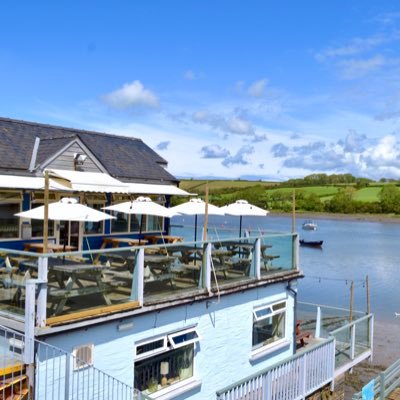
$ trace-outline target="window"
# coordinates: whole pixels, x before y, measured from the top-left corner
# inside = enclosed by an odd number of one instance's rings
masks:
[[[87,194],[84,199],[88,207],[90,207],[102,212],[104,212],[103,207],[105,207],[106,201],[106,196],[101,194],[93,195]],[[92,222],[89,221],[84,223],[84,234],[88,235],[93,234],[102,234],[104,231],[104,221]]]
[[[263,347],[285,338],[286,301],[281,302],[266,306],[256,308],[253,312],[253,325],[252,348],[253,350],[257,350]]]
[[[43,220],[31,219],[32,237],[43,237]],[[41,192],[39,193],[34,192],[31,196],[31,208],[35,208],[44,205],[44,193]],[[55,222],[49,219],[48,224],[48,236],[54,236],[54,226]],[[56,197],[54,193],[49,193],[49,202],[56,202]]]
[[[0,192],[0,239],[11,238],[19,238],[20,232],[19,226],[20,218],[13,214],[17,213],[21,211],[22,196],[21,192]]]
[[[87,344],[89,345],[84,345],[74,348],[73,352],[74,360],[74,370],[79,370],[93,365],[93,355],[94,345],[92,344]]]
[[[195,328],[190,328],[140,343],[136,345],[136,356],[134,372],[135,380],[135,388],[146,393],[153,393],[179,383],[185,380],[193,377],[195,348],[195,343],[199,341],[199,336]]]

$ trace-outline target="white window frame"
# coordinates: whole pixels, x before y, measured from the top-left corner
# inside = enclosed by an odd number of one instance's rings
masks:
[[[95,194],[97,195],[86,194],[84,200],[88,207],[92,207],[93,209],[93,205],[98,204],[102,205],[102,207],[105,207],[107,203],[107,198],[105,194]],[[82,228],[83,236],[87,237],[96,236],[103,236],[105,231],[105,225],[104,221],[100,221],[102,222],[102,231],[99,233],[87,233],[85,230],[85,224],[84,222]],[[99,211],[105,212],[105,210],[101,210]]]
[[[195,326],[182,330],[174,331],[164,335],[151,338],[135,343],[135,361],[139,361],[150,358],[156,355],[183,347],[192,344],[194,345],[201,340],[201,338]],[[189,378],[175,383],[168,387],[161,389],[149,396],[152,398],[164,398],[166,395],[169,399],[169,394],[181,389],[183,393],[192,388],[197,386],[201,383],[195,379],[196,351],[194,347],[193,352],[193,376]],[[143,345],[150,343],[154,341],[159,341],[160,339],[164,339],[165,347],[151,351],[136,356],[137,347]],[[173,338],[191,332],[196,332],[196,338],[176,344],[173,342]]]
[[[0,195],[5,194],[14,194],[17,196],[13,197],[7,198],[0,197],[0,204],[19,204],[19,212],[23,211],[22,210],[23,199],[23,195],[22,191],[16,190],[0,190]],[[0,242],[5,241],[9,241],[20,240],[22,235],[21,230],[21,222],[22,224],[21,218],[19,218],[18,225],[18,236],[14,237],[6,238],[0,238]]]
[[[142,341],[135,343],[135,360],[139,361],[143,359],[149,358],[153,356],[164,352],[169,351],[169,349],[167,343],[167,336],[159,336],[161,337],[156,337],[148,340]],[[163,346],[161,347],[138,355],[137,352],[137,348],[144,345],[154,342],[157,342],[161,340],[163,340]]]
[[[197,328],[190,328],[182,331],[176,332],[172,334],[167,335],[167,337],[171,345],[172,349],[176,349],[185,346],[189,344],[196,343],[200,340],[200,337],[196,329]],[[193,331],[196,335],[197,336],[193,339],[185,341],[179,343],[175,343],[175,337],[180,336],[181,336],[188,333],[192,333]]]
[[[253,309],[253,317],[252,330],[255,322],[261,321],[268,318],[271,318],[276,315],[281,314],[285,314],[285,325],[287,320],[287,299],[283,299],[267,305],[259,306]],[[276,349],[282,345],[286,345],[287,341],[286,337],[287,337],[286,325],[284,328],[285,335],[281,338],[274,341],[258,348],[254,349],[252,344],[252,349],[251,354],[254,355],[259,353],[263,353],[269,349]],[[268,308],[272,311],[265,315],[261,316],[257,316],[257,311],[263,310]],[[273,308],[275,306],[284,303],[284,307],[278,309],[274,311]]]

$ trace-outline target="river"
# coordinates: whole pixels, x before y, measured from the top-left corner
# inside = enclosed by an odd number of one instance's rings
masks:
[[[305,231],[300,228],[304,219],[297,219],[297,230],[300,234],[300,238],[325,241],[321,249],[315,248],[300,247],[300,267],[305,276],[298,284],[300,301],[350,308],[350,291],[351,281],[354,281],[354,308],[361,311],[366,311],[367,307],[365,280],[368,274],[370,291],[371,309],[377,321],[394,321],[395,312],[400,312],[400,224],[390,223],[328,219],[317,219],[318,229],[314,231]],[[243,217],[243,229],[266,234],[276,232],[291,232],[291,217],[268,216],[264,218]],[[218,230],[218,236],[228,236],[238,235],[239,229],[239,217],[214,217],[210,216],[210,237]],[[194,232],[194,217],[173,217],[172,225],[184,225],[185,227],[173,227],[172,233],[182,235],[188,240],[193,240]],[[199,216],[198,241],[201,236],[202,218]]]

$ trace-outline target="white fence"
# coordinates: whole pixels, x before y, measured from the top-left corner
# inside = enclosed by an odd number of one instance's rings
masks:
[[[222,390],[217,392],[217,400],[290,400],[303,399],[308,395],[312,393],[319,388],[333,381],[334,373],[335,347],[335,340],[332,338],[290,358],[261,372]]]
[[[11,396],[24,392],[27,400],[106,400],[110,399],[121,400],[145,400],[149,398],[137,390],[79,359],[73,355],[51,345],[35,340],[34,347],[34,368],[23,363],[23,353],[27,347],[24,335],[13,331],[0,325],[0,338],[7,344],[2,355],[10,360],[9,364],[14,367],[11,373],[0,372],[0,399],[15,398]],[[3,371],[9,371],[8,365],[3,365]],[[17,364],[20,368],[14,368]]]

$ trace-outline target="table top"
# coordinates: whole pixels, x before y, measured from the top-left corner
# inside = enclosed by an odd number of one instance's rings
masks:
[[[146,255],[145,253],[144,260],[151,263],[156,263],[171,262],[175,260],[177,258],[173,256],[161,255]]]
[[[148,243],[148,240],[145,239],[129,238],[118,237],[114,238],[109,237],[105,237],[104,239],[103,237],[103,242],[107,243],[116,244],[124,243],[134,245],[138,245],[139,243],[144,245]]]
[[[62,252],[67,251],[65,252],[76,250],[76,247],[66,245],[66,246],[59,244],[52,243],[48,243],[47,246],[47,250],[49,251],[58,252]],[[29,251],[30,249],[34,249],[40,252],[44,252],[44,243],[32,242],[34,243],[25,243],[24,245],[24,249],[25,251]]]
[[[180,236],[168,235],[144,235],[144,238],[147,239],[155,244],[159,240],[163,240],[164,242],[171,243],[182,242],[183,240],[184,239]]]
[[[101,265],[85,264],[67,264],[63,265],[62,263],[51,268],[56,271],[71,273],[78,272],[96,271],[100,271],[105,268],[105,267]]]

